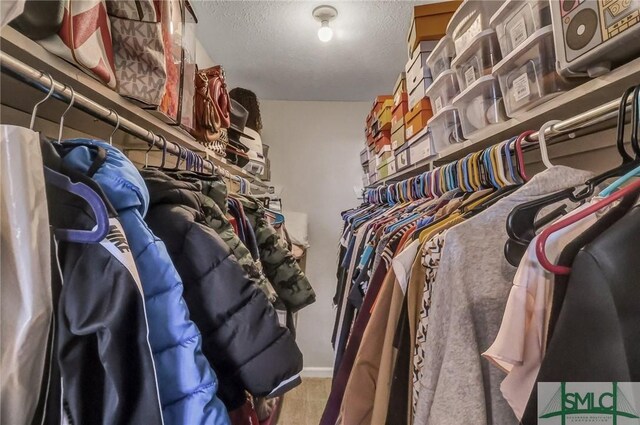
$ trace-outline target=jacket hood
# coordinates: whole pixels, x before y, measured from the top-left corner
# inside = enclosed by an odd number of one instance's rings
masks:
[[[70,139],[63,142],[62,157],[65,165],[89,175],[100,185],[115,209],[119,211],[131,208],[137,209],[144,218],[147,211],[150,199],[148,190],[142,177],[134,165],[121,151],[107,143],[96,140],[86,139]]]
[[[195,179],[191,179],[186,175],[181,179],[176,179],[162,171],[157,169],[145,169],[140,172],[148,188],[150,196],[150,205],[163,204],[180,204],[194,209],[200,211],[202,206],[201,195],[201,184]]]

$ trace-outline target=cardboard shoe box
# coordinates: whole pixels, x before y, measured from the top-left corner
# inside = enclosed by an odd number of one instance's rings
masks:
[[[421,41],[439,41],[446,33],[446,29],[451,18],[462,2],[461,0],[454,0],[445,2],[422,5],[414,7],[410,28],[407,38],[408,44],[408,55],[410,56]]]

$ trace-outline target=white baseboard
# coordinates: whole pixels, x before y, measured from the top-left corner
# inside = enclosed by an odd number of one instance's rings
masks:
[[[301,373],[301,378],[333,378],[333,367],[304,367]]]

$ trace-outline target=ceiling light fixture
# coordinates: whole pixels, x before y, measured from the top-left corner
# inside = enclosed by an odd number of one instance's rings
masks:
[[[333,35],[333,30],[329,26],[329,22],[337,16],[338,12],[334,7],[326,5],[316,7],[313,11],[313,16],[316,20],[321,22],[321,26],[318,31],[318,38],[323,42],[328,42],[332,39]]]

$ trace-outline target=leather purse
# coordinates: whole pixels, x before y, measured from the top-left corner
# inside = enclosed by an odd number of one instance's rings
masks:
[[[64,17],[62,25],[58,33],[38,41],[43,47],[52,53],[76,65],[83,71],[96,78],[112,89],[116,89],[116,78],[110,25],[104,0],[66,0],[64,7]]]
[[[23,2],[24,10],[18,17],[11,21],[10,25],[24,35],[33,40],[40,40],[51,36],[57,34],[62,26],[63,21],[65,1],[59,0],[31,0],[27,2]],[[3,10],[11,2],[6,2],[2,1]]]
[[[222,67],[218,65],[214,67],[198,71],[195,80],[195,90],[194,111],[195,125],[192,134],[197,140],[204,144],[209,144],[214,142],[220,138],[222,129],[229,128],[230,124],[230,102],[227,90]]]

